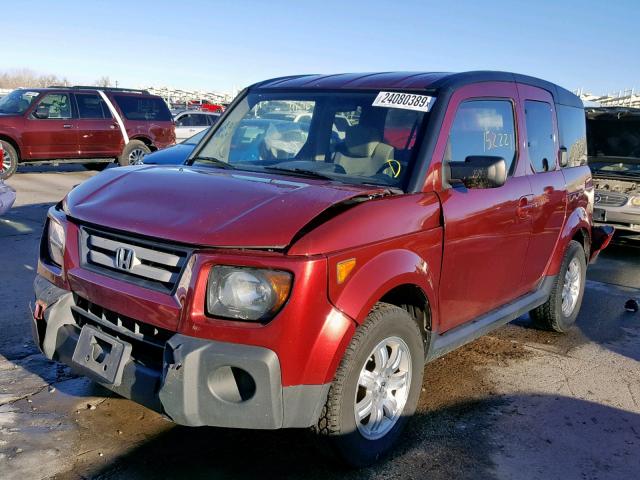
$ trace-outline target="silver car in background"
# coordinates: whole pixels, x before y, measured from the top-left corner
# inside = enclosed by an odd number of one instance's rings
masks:
[[[191,110],[188,110],[177,113],[174,117],[175,125],[176,143],[179,143],[208,128],[216,123],[220,117],[221,113]]]
[[[618,232],[640,234],[640,109],[621,107],[586,108],[589,164],[592,171],[595,190],[594,215],[594,223],[614,225]]]

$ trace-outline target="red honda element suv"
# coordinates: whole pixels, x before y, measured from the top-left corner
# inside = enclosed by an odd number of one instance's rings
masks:
[[[314,427],[351,465],[369,465],[390,449],[414,412],[423,384],[424,364],[524,314],[543,327],[564,333],[575,323],[583,297],[587,265],[610,240],[612,227],[592,227],[593,187],[585,149],[585,118],[580,98],[552,83],[516,74],[496,72],[394,73],[295,76],[264,81],[243,91],[182,166],[137,166],[110,170],[76,187],[48,213],[35,286],[37,305],[33,322],[35,339],[46,356],[66,364],[120,394],[160,412],[179,424],[259,429]],[[308,117],[303,123],[281,119],[285,111]]]

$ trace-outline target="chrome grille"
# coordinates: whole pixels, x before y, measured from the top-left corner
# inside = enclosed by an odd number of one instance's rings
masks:
[[[628,199],[626,195],[619,193],[607,191],[595,191],[595,204],[602,206],[607,206],[618,207],[623,206],[627,203]]]
[[[149,240],[132,237],[87,227],[81,227],[81,256],[82,266],[87,269],[146,287],[171,293],[177,283],[190,254],[191,249]]]

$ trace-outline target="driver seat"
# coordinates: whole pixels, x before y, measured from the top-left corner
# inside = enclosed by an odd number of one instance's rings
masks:
[[[388,160],[394,160],[394,147],[382,142],[380,132],[376,129],[360,125],[356,125],[348,128],[345,133],[345,137],[343,143],[343,151],[336,152],[334,158],[334,163],[343,167],[348,175],[374,176],[384,165]]]

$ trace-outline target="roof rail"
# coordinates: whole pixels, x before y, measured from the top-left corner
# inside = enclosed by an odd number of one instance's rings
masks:
[[[149,94],[148,90],[125,88],[110,87],[90,86],[77,85],[71,86],[56,85],[52,85],[47,88],[62,88],[82,90],[97,90],[112,91],[134,93]]]

